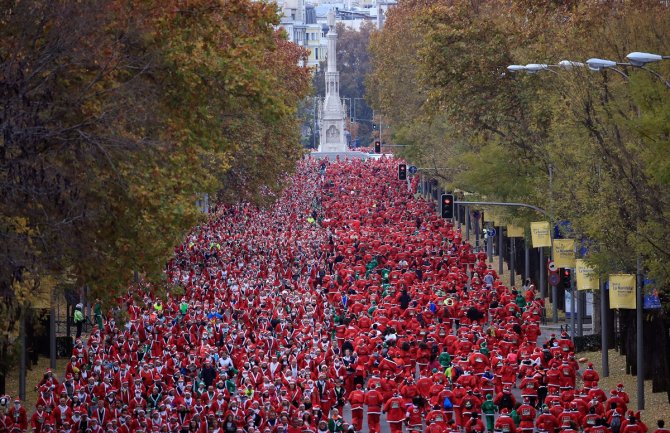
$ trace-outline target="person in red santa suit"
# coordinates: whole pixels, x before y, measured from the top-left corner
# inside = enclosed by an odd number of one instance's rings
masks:
[[[387,413],[387,421],[389,425],[391,433],[402,433],[402,427],[403,423],[406,419],[405,402],[398,392],[396,391],[392,397],[384,404],[383,413]]]
[[[536,410],[532,404],[529,397],[523,397],[523,404],[517,408],[517,412],[519,416],[520,420],[519,428],[521,433],[533,433],[534,427],[534,423],[536,415]]]
[[[364,403],[367,407],[368,419],[368,428],[371,433],[380,433],[380,416],[382,412],[383,396],[379,389],[381,386],[381,382],[376,382],[376,388],[366,391]]]
[[[625,413],[627,410],[627,406],[624,400],[618,395],[618,391],[616,389],[612,389],[610,394],[610,398],[606,400],[605,404],[606,412],[613,408],[619,408],[621,413]]]
[[[365,402],[365,393],[362,389],[362,384],[356,384],[356,389],[351,392],[348,397],[348,400],[351,406],[352,422],[353,427],[356,431],[360,431],[362,429],[363,421],[363,406]]]
[[[564,390],[568,388],[568,387],[573,388],[575,387],[576,375],[575,371],[572,367],[567,360],[563,360],[560,367],[559,366],[560,376],[559,381],[561,389]]]
[[[61,429],[64,422],[71,423],[72,419],[72,409],[68,406],[65,398],[60,398],[59,405],[54,409],[52,414],[54,419],[56,428]]]
[[[37,433],[41,433],[43,429],[45,424],[51,423],[52,421],[50,414],[46,412],[43,404],[39,403],[36,406],[36,411],[32,415],[30,419],[30,426],[33,432]]]
[[[486,369],[490,366],[490,362],[488,357],[480,351],[483,349],[479,349],[479,351],[475,352],[470,355],[468,359],[468,363],[471,369],[474,374],[479,375],[483,374]]]
[[[400,393],[403,398],[406,405],[411,404],[415,397],[419,396],[419,392],[418,388],[415,383],[413,378],[410,374],[405,380],[405,382],[400,388]]]
[[[535,421],[536,428],[540,431],[545,431],[549,433],[553,433],[557,430],[559,426],[559,422],[558,418],[553,415],[550,411],[548,406],[545,404],[542,408],[542,412]]]
[[[427,400],[431,397],[431,388],[435,383],[431,377],[421,376],[416,383],[416,387],[421,397]]]
[[[515,407],[516,403],[516,399],[512,393],[510,388],[505,387],[501,393],[497,394],[494,400],[494,404],[500,408],[501,411],[504,408],[508,409],[508,413]]]
[[[587,414],[582,417],[580,425],[584,431],[597,425],[597,420],[602,418],[604,415],[604,411],[601,416],[601,414],[596,413],[596,406],[591,406]]]
[[[418,397],[415,402],[407,406],[405,417],[409,432],[421,432],[423,424],[423,420],[425,413],[424,409],[419,405]]]
[[[481,399],[474,395],[473,389],[468,389],[466,395],[462,398],[460,403],[462,415],[461,416],[462,420],[460,425],[466,425],[472,416],[473,413],[479,413],[482,404]]]
[[[505,360],[503,366],[500,370],[499,374],[500,374],[503,387],[510,387],[516,384],[517,369],[512,362]]]
[[[581,416],[577,410],[577,405],[573,402],[572,402],[562,411],[558,417],[561,428],[572,426],[577,426],[580,424]]]
[[[624,385],[620,382],[617,386],[616,391],[617,389],[617,395],[623,400],[626,405],[630,403],[630,399],[628,394],[624,389]]]
[[[452,398],[450,398],[451,402],[453,405],[454,418],[457,425],[462,425],[462,412],[461,401],[465,396],[467,392],[461,383],[457,383],[455,388],[452,392]]]
[[[595,386],[597,386],[599,381],[599,377],[598,373],[594,369],[592,363],[588,363],[587,368],[582,375],[584,387],[589,390]]]
[[[478,412],[473,412],[470,419],[468,421],[465,426],[465,433],[485,433],[486,429],[480,417]]]
[[[494,429],[503,433],[516,433],[516,427],[513,419],[510,417],[508,408],[502,408],[499,416],[494,425]]]
[[[334,398],[332,390],[332,385],[327,379],[326,373],[320,373],[317,381],[315,384],[315,389],[312,395],[313,405],[316,406],[320,406],[321,410],[326,414],[330,413],[330,410],[334,402]]]
[[[522,399],[528,398],[531,406],[535,406],[539,385],[538,381],[534,376],[532,371],[528,371],[526,375],[521,382],[519,387],[521,392]]]
[[[645,429],[643,428],[642,424],[632,412],[628,418],[626,423],[622,423],[621,429],[621,433],[644,433]]]
[[[444,415],[441,411],[437,410],[433,410],[428,413],[426,417],[426,433],[442,433],[446,431],[447,427],[445,420]]]

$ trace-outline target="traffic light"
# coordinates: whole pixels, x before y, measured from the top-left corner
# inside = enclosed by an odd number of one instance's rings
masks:
[[[442,194],[441,199],[441,214],[442,218],[450,219],[454,219],[454,198],[453,194]]]
[[[561,283],[564,289],[569,290],[571,289],[571,269],[567,268],[565,268],[561,270]]]
[[[374,152],[377,154],[381,154],[381,142],[378,140],[377,139],[374,143]]]
[[[407,177],[407,168],[406,164],[402,163],[400,164],[398,164],[398,180],[404,181]]]

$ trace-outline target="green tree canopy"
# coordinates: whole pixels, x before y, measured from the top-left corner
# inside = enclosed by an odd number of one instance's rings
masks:
[[[202,217],[195,204],[199,194],[219,195],[222,200],[268,200],[301,155],[295,109],[310,87],[310,73],[299,65],[306,52],[273,30],[279,19],[276,4],[246,0],[89,1],[85,2],[3,0],[0,15],[0,92],[3,108],[0,112],[0,286],[8,307],[1,309],[5,347],[15,329],[17,306],[34,303],[40,283],[90,285],[94,295],[109,299],[126,287],[133,271],[142,271],[150,280],[160,281],[165,262],[174,247]]]

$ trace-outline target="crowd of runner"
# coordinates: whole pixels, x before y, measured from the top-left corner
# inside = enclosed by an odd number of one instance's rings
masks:
[[[173,286],[168,297],[162,300],[136,286],[107,314],[100,313],[90,334],[77,337],[70,360],[62,373],[47,371],[37,386],[39,398],[26,409],[21,401],[6,397],[0,401],[0,432],[127,433],[311,433],[368,431],[378,433],[384,421],[392,432],[482,432],[523,433],[541,432],[646,433],[649,428],[628,408],[629,398],[623,388],[600,390],[598,372],[575,359],[573,342],[565,335],[540,336],[541,303],[531,283],[522,289],[508,288],[486,264],[486,253],[476,253],[453,225],[437,216],[432,202],[415,197],[416,184],[395,180],[396,160],[326,162],[306,159],[283,194],[269,210],[243,204],[219,207],[209,223],[195,229],[175,252],[165,271]]]

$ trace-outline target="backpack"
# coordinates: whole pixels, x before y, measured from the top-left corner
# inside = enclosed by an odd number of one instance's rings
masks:
[[[621,425],[621,417],[619,416],[613,416],[610,425],[610,429],[611,429],[613,433],[620,433]]]
[[[453,409],[453,405],[449,398],[450,397],[445,397],[443,404],[444,409],[447,410]]]

